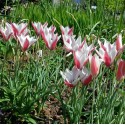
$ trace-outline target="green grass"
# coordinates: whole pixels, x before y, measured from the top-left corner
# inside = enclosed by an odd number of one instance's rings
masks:
[[[42,3],[38,5],[35,5],[31,3],[30,5],[23,7],[22,5],[18,5],[18,9],[14,8],[17,9],[11,13],[12,18],[11,21],[18,22],[23,19],[24,19],[28,20],[29,24],[31,21],[39,21],[43,23],[47,21],[50,25],[52,24],[56,26],[58,30],[58,32],[60,32],[59,25],[60,24],[64,26],[67,26],[74,27],[74,31],[76,35],[81,34],[79,35],[85,36],[85,35],[90,33],[91,30],[96,23],[100,22],[95,28],[91,34],[93,33],[98,36],[102,36],[110,38],[110,36],[115,34],[116,32],[120,32],[124,27],[122,16],[122,10],[119,12],[121,12],[120,19],[118,19],[117,21],[115,11],[116,13],[118,4],[114,10],[114,14],[111,14],[109,10],[108,12],[105,7],[105,1],[101,2],[100,2],[98,7],[96,11],[90,10],[90,8],[88,4],[86,8],[86,10],[80,9],[78,10],[77,11],[75,6],[67,5],[62,3],[61,6],[52,6],[51,4],[47,3]],[[54,20],[56,20],[60,23],[58,25],[58,23]]]

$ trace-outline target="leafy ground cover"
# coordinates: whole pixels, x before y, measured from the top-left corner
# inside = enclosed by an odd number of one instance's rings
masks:
[[[60,25],[65,26],[73,27],[74,31],[73,33],[77,38],[81,35],[81,40],[85,38],[88,45],[94,44],[99,50],[98,38],[102,40],[106,39],[112,43],[116,41],[118,34],[122,34],[122,42],[124,45],[125,37],[125,20],[123,15],[124,7],[114,6],[112,10],[107,8],[105,1],[97,3],[97,9],[95,10],[91,9],[90,2],[86,2],[86,8],[72,4],[68,1],[57,6],[53,5],[48,1],[41,1],[37,3],[26,3],[21,4],[17,2],[15,6],[10,5],[12,8],[10,12],[5,15],[1,15],[1,27],[3,27],[7,21],[10,24],[14,22],[15,24],[27,23],[30,36],[35,36],[35,38],[38,41],[27,49],[18,42],[17,41],[17,36],[12,37],[6,42],[1,33],[0,40],[0,123],[70,123],[125,123],[125,116],[124,112],[125,108],[125,94],[124,79],[119,81],[116,79],[116,75],[118,68],[117,62],[118,58],[125,59],[124,52],[121,56],[116,58],[110,67],[107,68],[104,63],[100,65],[99,73],[88,85],[84,85],[79,81],[75,87],[69,87],[65,85],[62,77],[59,71],[65,71],[67,67],[70,71],[74,65],[73,55],[67,56],[68,53],[63,46],[63,41],[64,37],[62,36],[57,43],[57,47],[52,50],[44,44],[44,38],[36,34],[32,25],[33,22],[41,22],[43,25],[46,21],[49,26],[54,25],[59,36],[63,34],[60,29]],[[116,13],[119,8],[120,14]],[[118,5],[122,5],[119,1]],[[42,49],[42,57],[40,53]],[[87,63],[87,68],[90,66]]]

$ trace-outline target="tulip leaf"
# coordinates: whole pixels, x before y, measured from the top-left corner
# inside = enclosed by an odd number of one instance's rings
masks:
[[[27,121],[33,124],[36,124],[36,122],[33,118],[29,117],[28,116]]]
[[[5,99],[7,98],[3,99],[0,99],[0,102],[6,102],[11,100],[9,99]]]

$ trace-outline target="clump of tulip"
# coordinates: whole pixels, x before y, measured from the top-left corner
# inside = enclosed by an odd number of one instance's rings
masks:
[[[39,21],[38,23],[34,22],[34,24],[32,21],[32,25],[37,35],[41,36],[47,47],[48,48],[51,50],[54,50],[56,47],[56,45],[59,40],[61,36],[58,36],[57,32],[56,35],[54,32],[56,31],[56,27],[54,26],[52,26],[48,27],[48,23],[47,22],[44,24],[42,25]]]
[[[67,86],[72,87],[76,86],[79,82],[80,80],[84,85],[88,85],[93,79],[94,78],[96,78],[99,73],[100,66],[103,62],[107,67],[111,67],[112,63],[113,64],[116,57],[123,52],[124,48],[125,45],[122,45],[122,35],[120,34],[118,34],[116,41],[112,44],[106,40],[104,41],[104,45],[98,38],[99,50],[95,49],[98,48],[93,46],[95,45],[91,44],[89,47],[86,42],[86,38],[85,37],[82,43],[81,36],[79,36],[75,41],[75,35],[73,35],[73,30],[71,30],[72,28],[71,29],[67,27],[66,28],[62,27],[61,28],[63,40],[65,50],[73,54],[74,64],[74,66],[72,70],[71,71],[68,69],[64,72],[60,72],[65,82],[64,82]],[[119,80],[123,79],[125,76],[125,71],[124,73],[125,65],[125,61],[121,60],[119,61],[118,62],[118,67],[116,75],[116,79]],[[86,65],[89,64],[89,69],[86,68]],[[93,55],[93,51],[95,53],[96,51],[96,54]]]
[[[66,69],[66,71],[65,72],[61,71],[60,72],[64,80],[64,82],[67,86],[72,87],[76,86],[79,82],[80,81],[83,85],[87,85],[94,79],[98,76],[101,64],[104,63],[108,68],[112,66],[116,57],[118,57],[123,51],[125,47],[122,43],[122,35],[120,34],[117,35],[116,41],[112,44],[105,39],[104,44],[99,38],[98,40],[99,48],[95,46],[94,45],[94,44],[89,45],[88,46],[86,38],[83,39],[83,41],[81,36],[76,37],[73,33],[74,28],[60,26],[60,28],[64,45],[65,50],[71,54],[72,54],[74,62],[74,65],[72,69]],[[28,24],[26,23],[22,23],[18,24],[14,23],[5,23],[5,26],[1,26],[0,29],[0,33],[4,40],[7,41],[13,37],[16,41],[20,43],[21,48],[24,52],[29,49],[29,47],[33,45],[38,39],[33,36],[30,35],[30,31],[28,28]],[[61,36],[56,33],[56,27],[52,25],[49,28],[47,22],[43,24],[40,22],[32,22],[32,25],[35,32],[37,36],[42,38],[45,44],[48,49],[52,50],[56,49],[57,42],[58,42]],[[121,59],[120,58],[117,62],[118,66],[116,74],[116,79],[119,81],[125,78],[125,61]],[[38,56],[42,58],[42,50],[41,50],[39,51],[38,52]]]
[[[5,28],[1,26],[0,28],[0,32],[2,35],[4,40],[7,41],[12,37],[13,38],[18,42],[19,42],[23,51],[26,51],[31,45],[37,41],[38,40],[34,38],[36,37],[30,37],[29,33],[29,29],[27,28],[28,24],[26,23],[19,23],[21,24],[12,23],[8,24],[10,23],[6,23],[5,26]]]

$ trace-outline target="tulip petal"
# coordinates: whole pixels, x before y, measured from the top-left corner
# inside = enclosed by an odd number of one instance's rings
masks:
[[[28,46],[29,48],[29,42],[27,38],[26,39],[24,43],[23,48],[22,48],[24,51],[27,50]]]
[[[121,48],[122,50],[122,36],[123,35],[119,34],[116,41],[116,49],[118,52]]]
[[[118,81],[122,80],[125,76],[125,60],[124,62],[121,58],[119,61],[118,59],[118,67],[117,71],[116,78]]]

